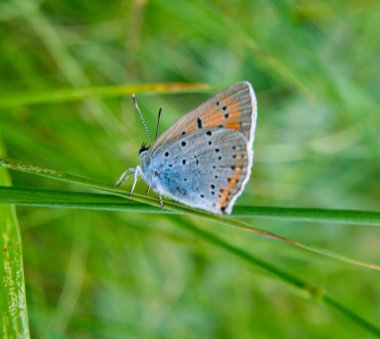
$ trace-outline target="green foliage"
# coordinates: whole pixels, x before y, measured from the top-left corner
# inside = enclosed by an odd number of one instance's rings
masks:
[[[2,338],[25,338],[29,336],[29,332],[25,292],[23,262],[21,241],[19,228],[14,206],[10,205],[0,205],[0,280],[1,284],[0,293],[0,317],[1,321],[0,334]],[[7,172],[5,168],[0,168],[0,186],[6,186],[10,185],[10,180]],[[5,156],[3,146],[0,139],[0,154]]]
[[[17,203],[27,198],[30,204],[16,208],[22,234],[29,321],[32,337],[132,337],[346,338],[366,336],[365,328],[375,334],[379,310],[378,272],[347,264],[342,260],[353,258],[376,264],[380,263],[377,237],[379,189],[379,159],[378,70],[380,47],[378,40],[380,5],[375,2],[339,1],[322,2],[262,1],[117,1],[7,0],[0,3],[0,130],[9,156],[37,166],[74,174],[71,181],[62,181],[11,171],[13,185],[19,190],[0,189],[0,200]],[[209,92],[241,80],[251,80],[258,96],[259,116],[255,145],[255,164],[252,177],[235,210],[246,218],[225,223],[168,202],[166,206],[176,213],[168,214],[141,203],[157,205],[157,199],[143,196],[146,188],[142,182],[138,183],[136,200],[126,202],[124,211],[108,208],[121,203],[111,190],[100,199],[92,193],[77,193],[76,176],[86,178],[85,190],[100,182],[108,189],[125,168],[138,162],[137,150],[144,139],[144,132],[128,94],[135,90],[149,127],[154,130],[158,107],[164,105],[161,130],[208,97],[203,86],[196,95],[194,88],[176,89],[172,95],[161,95],[169,91],[146,90],[145,83],[210,84]],[[289,289],[260,265],[251,265],[250,258],[265,258],[265,262],[318,289]],[[241,227],[229,227],[239,223],[309,245],[308,251],[242,231]],[[22,275],[20,247],[16,220],[12,219],[16,250],[12,252]],[[6,204],[1,206],[1,224],[12,210]],[[75,203],[97,208],[92,210],[77,209]],[[317,256],[309,250],[320,248],[325,256]],[[316,301],[322,301],[327,307],[319,307]]]

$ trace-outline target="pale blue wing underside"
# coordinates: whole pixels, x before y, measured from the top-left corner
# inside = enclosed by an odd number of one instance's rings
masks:
[[[153,152],[148,152],[146,159],[150,159],[143,166],[144,177],[158,193],[193,207],[204,209],[216,213],[230,213],[234,202],[244,188],[250,174],[249,161],[249,156],[253,156],[247,148],[247,140],[242,133],[224,128],[205,128],[167,142]]]

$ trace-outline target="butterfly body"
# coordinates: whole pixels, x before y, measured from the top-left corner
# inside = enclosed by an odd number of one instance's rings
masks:
[[[160,195],[166,196],[187,205],[216,213],[230,213],[237,198],[243,190],[250,176],[253,159],[253,152],[252,147],[257,115],[255,95],[250,83],[245,82],[234,85],[210,99],[196,109],[186,114],[164,133],[160,137],[151,148],[143,150],[140,154],[142,164],[134,169],[130,169],[135,175],[135,180],[139,174],[148,185]]]

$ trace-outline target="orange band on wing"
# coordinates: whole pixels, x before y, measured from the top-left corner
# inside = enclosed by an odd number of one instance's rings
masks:
[[[251,137],[251,127],[255,116],[251,114],[255,112],[254,99],[252,89],[248,83],[238,83],[228,88],[224,91],[216,95],[194,110],[184,116],[171,126],[172,127],[159,137],[152,148],[155,149],[168,140],[179,137],[183,133],[187,134],[202,128],[217,128],[222,127],[233,130],[240,131],[246,138],[249,141]]]
[[[227,203],[230,196],[232,192],[230,188],[229,187],[225,187],[227,188],[220,189],[220,192],[218,202],[217,200],[218,205],[222,206],[222,207],[226,206]]]
[[[220,207],[224,208],[226,207],[228,202],[231,195],[238,187],[239,182],[241,182],[241,179],[243,167],[242,157],[240,156],[236,158],[236,162],[231,168],[234,172],[236,174],[231,175],[228,179],[228,185],[220,190],[219,198],[217,202]]]

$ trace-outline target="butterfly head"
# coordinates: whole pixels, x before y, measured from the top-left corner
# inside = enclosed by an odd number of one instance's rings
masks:
[[[142,144],[140,148],[139,153],[140,158],[143,158],[144,156],[150,148],[150,146],[147,146],[145,142],[143,143]]]

